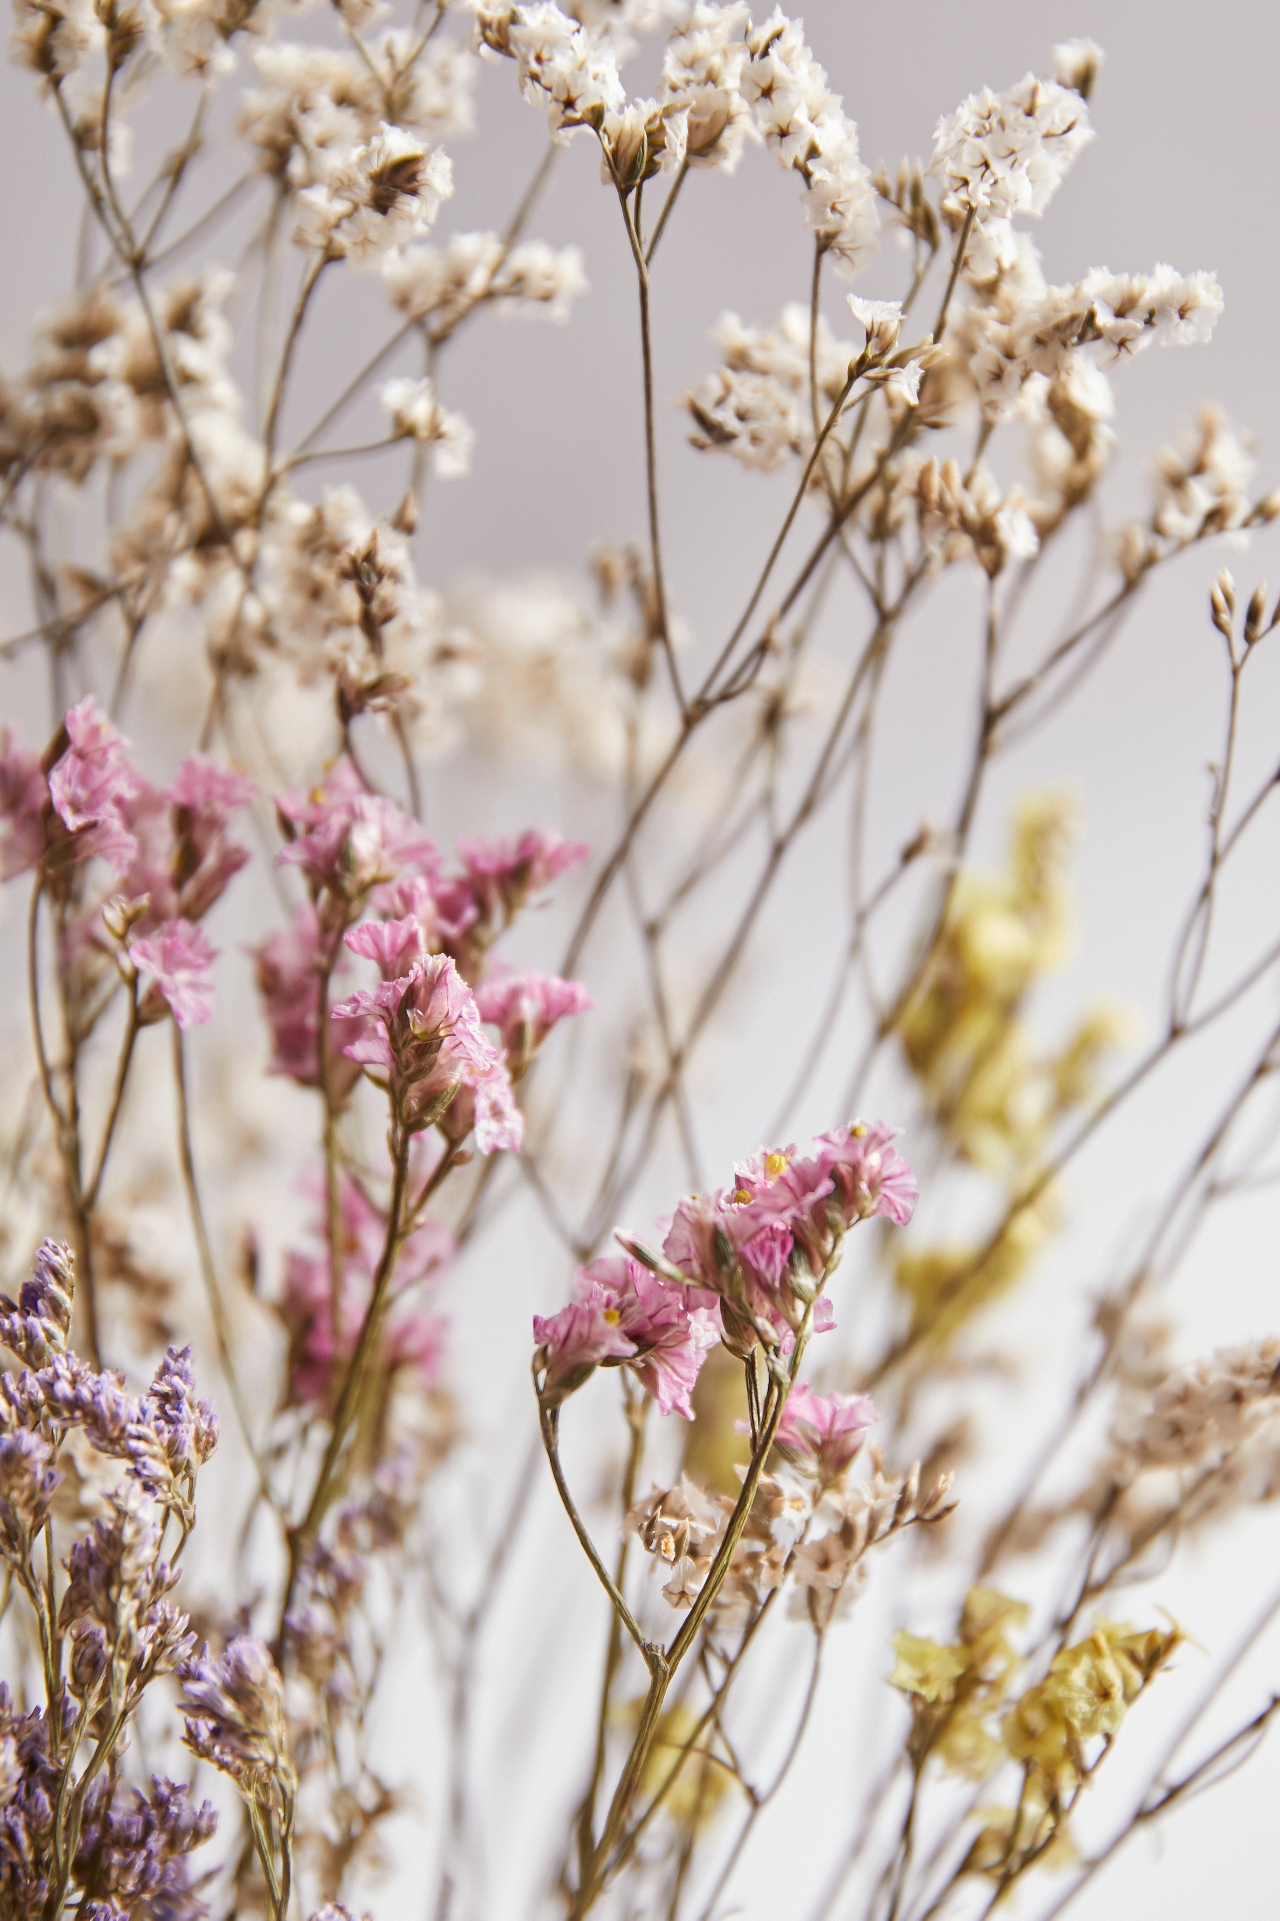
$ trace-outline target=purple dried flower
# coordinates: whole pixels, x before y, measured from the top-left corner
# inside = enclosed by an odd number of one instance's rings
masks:
[[[179,1577],[158,1555],[164,1528],[156,1510],[135,1485],[128,1485],[113,1497],[110,1516],[94,1523],[86,1537],[74,1544],[65,1563],[69,1577],[59,1615],[60,1627],[73,1638],[72,1681],[85,1697],[109,1675],[113,1698],[121,1699],[127,1691],[175,1669],[188,1659],[195,1645],[186,1616],[167,1599]]]
[[[101,1914],[124,1913],[133,1921],[197,1921],[208,1911],[191,1888],[186,1856],[209,1839],[217,1828],[217,1815],[211,1803],[193,1804],[187,1787],[153,1775],[150,1798],[137,1789],[126,1793],[120,1785],[100,1777],[88,1799],[75,1866],[78,1884],[96,1898]]]
[[[12,1350],[28,1367],[39,1368],[66,1350],[71,1320],[74,1285],[74,1263],[70,1248],[47,1239],[38,1252],[31,1278],[22,1285],[18,1302],[0,1294],[0,1342]]]
[[[29,1429],[22,1429],[0,1436],[0,1555],[17,1569],[26,1567],[35,1539],[45,1525],[52,1497],[61,1477],[52,1464],[54,1450],[44,1437]]]
[[[212,1659],[207,1646],[201,1656],[187,1662],[180,1673],[184,1691],[178,1706],[186,1717],[186,1742],[193,1752],[225,1772],[248,1794],[272,1775],[293,1775],[288,1757],[283,1685],[268,1646],[255,1635],[241,1634],[230,1641],[220,1659]]]
[[[129,1425],[128,1457],[140,1482],[162,1495],[180,1477],[191,1479],[214,1452],[218,1438],[218,1423],[212,1404],[195,1396],[190,1346],[180,1350],[170,1346],[134,1421]]]

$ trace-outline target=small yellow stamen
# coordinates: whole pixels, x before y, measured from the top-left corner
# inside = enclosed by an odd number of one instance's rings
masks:
[[[869,1131],[867,1124],[858,1122],[850,1126],[851,1137],[859,1139],[866,1137]]]
[[[609,1325],[617,1325],[620,1321],[620,1312],[615,1309],[607,1309],[603,1311],[603,1318]]]
[[[744,1188],[738,1188],[731,1196],[731,1201],[736,1204],[743,1205],[750,1203],[753,1198],[752,1194]]]
[[[777,1179],[789,1164],[787,1155],[781,1152],[775,1151],[766,1155],[765,1166],[766,1173],[770,1180]]]

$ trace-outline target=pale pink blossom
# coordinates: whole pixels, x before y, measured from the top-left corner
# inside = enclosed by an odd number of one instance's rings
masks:
[[[0,734],[0,880],[11,878],[34,867],[39,863],[45,844],[44,812],[49,802],[48,788],[37,752],[22,746],[13,730],[7,727]]]
[[[319,1086],[318,1038],[323,937],[316,908],[309,901],[296,908],[289,926],[268,936],[252,953],[258,985],[272,1034],[273,1050],[269,1073],[287,1076],[305,1086]],[[334,1019],[329,1032],[330,1091],[336,1099],[343,1100],[359,1078],[359,1070],[339,1051],[361,1031],[361,1022]]]
[[[576,1289],[581,1299],[592,1299],[601,1288],[619,1317],[618,1326],[636,1350],[625,1362],[665,1414],[676,1411],[688,1419],[694,1418],[689,1398],[707,1351],[721,1339],[717,1301],[699,1290],[663,1282],[631,1256],[606,1256],[579,1270]]]
[[[789,1352],[796,1330],[811,1307],[811,1329],[817,1333],[835,1324],[822,1290],[846,1231],[858,1221],[878,1214],[904,1225],[915,1206],[916,1187],[906,1162],[888,1145],[896,1131],[881,1122],[869,1127],[860,1123],[819,1137],[810,1156],[797,1156],[794,1146],[762,1152],[736,1167],[733,1189],[682,1199],[674,1213],[663,1247],[664,1260],[697,1285],[721,1295],[726,1337],[733,1350],[746,1352],[761,1338]]]
[[[181,918],[163,924],[152,934],[132,941],[129,954],[141,974],[152,977],[153,989],[143,1000],[144,1019],[157,993],[167,1005],[179,1029],[205,1023],[212,1013],[213,989],[211,970],[216,953],[202,927]]]
[[[595,1003],[581,983],[524,970],[481,982],[474,991],[482,1020],[499,1027],[512,1071],[525,1068],[554,1026],[563,1018],[591,1010]]]
[[[122,818],[136,845],[122,876],[119,891],[132,902],[148,901],[136,925],[139,933],[147,935],[166,922],[181,918],[192,922],[202,919],[250,857],[247,850],[227,837],[231,814],[251,800],[255,786],[248,779],[200,754],[183,763],[169,786],[160,792],[141,779],[135,792],[122,805]]]
[[[621,1315],[609,1291],[599,1285],[589,1287],[583,1296],[550,1317],[533,1317],[533,1339],[539,1350],[543,1376],[541,1395],[544,1405],[556,1406],[577,1389],[602,1361],[629,1359],[635,1354],[635,1345],[621,1329]]]
[[[778,1444],[789,1452],[797,1464],[815,1473],[825,1483],[831,1483],[846,1469],[860,1450],[865,1430],[880,1418],[868,1396],[835,1393],[826,1396],[816,1395],[805,1382],[793,1387],[775,1434]]]
[[[298,865],[308,881],[314,897],[324,892],[346,902],[358,899],[374,886],[392,880],[408,867],[432,873],[439,857],[433,839],[391,800],[368,793],[348,758],[337,761],[323,785],[308,796],[286,795],[277,800],[278,815],[289,842],[278,858],[281,864]]]
[[[426,950],[421,919],[411,914],[395,920],[364,922],[344,935],[345,944],[353,952],[376,963],[384,981],[407,975],[414,963],[424,958]]]
[[[350,1359],[363,1324],[386,1235],[386,1219],[349,1175],[340,1178],[341,1265],[338,1304],[335,1312],[321,1179],[308,1183],[319,1207],[312,1234],[322,1251],[290,1250],[286,1257],[283,1292],[277,1309],[290,1334],[289,1370],[290,1400],[305,1406],[329,1399],[336,1364]],[[454,1239],[442,1224],[428,1219],[417,1226],[401,1245],[394,1270],[393,1293],[382,1337],[382,1362],[387,1369],[412,1369],[423,1386],[431,1387],[438,1376],[447,1323],[420,1298],[421,1284],[444,1268],[455,1252]]]
[[[461,839],[457,850],[464,869],[464,884],[470,888],[480,913],[492,922],[509,921],[530,896],[545,889],[552,881],[579,865],[589,851],[587,844],[570,842],[548,829],[530,829],[516,840]]]
[[[511,1097],[509,1076],[500,1053],[484,1035],[473,995],[448,955],[433,955],[415,962],[407,974],[358,992],[333,1010],[333,1017],[358,1021],[355,1038],[343,1048],[349,1058],[385,1073],[392,1099],[403,1122],[415,1131],[440,1123],[462,1089],[473,1094],[476,1141],[481,1152],[520,1149],[522,1118]]]
[[[99,855],[123,873],[136,852],[136,840],[126,824],[126,806],[142,789],[141,779],[127,757],[128,744],[90,695],[66,713],[63,726],[68,745],[53,763],[47,780],[54,811],[70,837],[70,857],[77,862]]]

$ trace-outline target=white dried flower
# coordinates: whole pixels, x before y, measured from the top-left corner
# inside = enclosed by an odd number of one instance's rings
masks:
[[[569,320],[572,303],[588,290],[581,249],[573,245],[557,249],[542,241],[534,240],[519,244],[507,254],[493,278],[491,294],[502,314],[545,318],[559,325]]]
[[[301,245],[323,250],[331,257],[345,257],[356,263],[374,261],[382,253],[425,231],[433,221],[441,201],[453,192],[451,163],[441,150],[428,151],[418,138],[383,122],[375,138],[346,155],[334,156],[322,182],[298,194],[298,222],[294,237]]]
[[[847,298],[852,313],[865,330],[867,350],[877,358],[882,358],[894,350],[899,335],[903,318],[901,303],[894,301],[871,301],[850,294]]]
[[[1053,46],[1052,53],[1055,79],[1061,86],[1073,90],[1087,100],[1090,96],[1099,71],[1105,60],[1105,54],[1097,43],[1087,38],[1075,38]]]
[[[671,36],[664,54],[660,86],[662,95],[685,109],[687,118],[685,158],[690,166],[715,167],[729,174],[736,169],[747,140],[760,138],[741,84],[748,51],[741,35],[749,14],[747,4],[715,5],[712,0],[698,0],[684,25]]]
[[[1206,405],[1194,427],[1159,456],[1154,531],[1181,546],[1210,533],[1229,531],[1241,526],[1248,516],[1250,505],[1247,490],[1256,465],[1251,453],[1220,409]]]
[[[804,178],[806,221],[843,271],[855,272],[874,248],[878,226],[876,197],[870,173],[860,159],[856,126],[842,111],[840,97],[829,92],[826,74],[804,41],[801,23],[788,19],[778,8],[762,26],[748,31],[746,42],[750,56],[740,81],[744,97],[751,103],[757,127],[785,167],[797,169]]]
[[[477,6],[476,19],[480,50],[511,57],[517,60],[521,88],[527,99],[545,109],[553,132],[568,134],[580,127],[593,125],[604,112],[620,113],[627,101],[618,69],[618,57],[606,31],[597,26],[582,26],[550,0],[536,0],[532,5],[493,9]]]
[[[427,378],[400,377],[386,382],[379,389],[378,400],[390,418],[394,436],[414,439],[431,446],[433,470],[441,478],[462,477],[469,472],[475,432],[461,414],[446,411],[438,402],[433,382]]]

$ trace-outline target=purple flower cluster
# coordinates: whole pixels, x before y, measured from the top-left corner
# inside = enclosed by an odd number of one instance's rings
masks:
[[[76,1881],[90,1901],[86,1914],[127,1916],[130,1921],[201,1921],[208,1911],[192,1884],[188,1857],[214,1835],[218,1818],[210,1801],[195,1805],[188,1787],[153,1774],[149,1794],[101,1778],[94,1783],[87,1798],[76,1865]]]
[[[290,1774],[283,1684],[268,1646],[252,1633],[234,1636],[219,1658],[212,1657],[207,1646],[199,1656],[187,1661],[181,1670],[182,1695],[178,1705],[185,1718],[187,1744],[193,1752],[229,1775],[244,1790],[251,1793],[275,1775]]]

